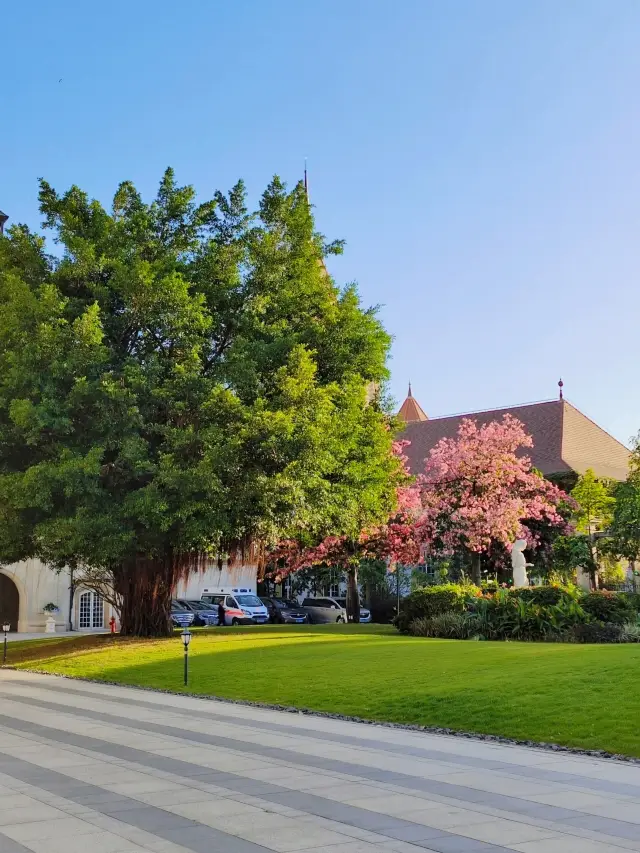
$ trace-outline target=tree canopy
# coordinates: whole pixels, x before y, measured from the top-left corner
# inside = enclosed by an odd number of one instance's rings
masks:
[[[243,183],[198,205],[193,188],[178,186],[170,168],[163,176],[156,198],[147,204],[129,181],[120,184],[109,211],[75,186],[61,195],[41,180],[40,209],[60,251],[48,254],[44,238],[20,224],[0,240],[0,555],[3,563],[36,555],[53,566],[82,566],[108,570],[124,600],[123,631],[158,634],[168,630],[167,604],[178,572],[192,568],[204,555],[255,555],[265,545],[302,530],[311,542],[328,535],[346,535],[388,517],[395,505],[400,466],[391,452],[392,438],[379,405],[367,405],[367,387],[385,382],[389,339],[373,309],[363,310],[354,284],[339,290],[325,269],[324,257],[342,250],[341,242],[328,243],[317,231],[302,185],[289,191],[276,176],[266,189],[256,212],[249,213]]]
[[[456,438],[442,440],[430,451],[421,480],[423,513],[419,522],[420,534],[430,554],[437,556],[463,552],[473,557],[474,581],[480,582],[480,555],[504,555],[517,538],[525,538],[531,548],[545,536],[548,528],[559,534],[567,529],[563,507],[570,499],[563,491],[545,479],[532,468],[529,457],[517,454],[520,449],[532,446],[532,439],[525,431],[521,422],[507,414],[503,419],[479,426],[472,419],[463,419]]]

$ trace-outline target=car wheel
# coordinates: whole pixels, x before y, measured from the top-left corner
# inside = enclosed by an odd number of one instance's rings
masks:
[[[239,620],[236,618],[232,618],[231,624],[233,625],[231,626],[238,626],[239,624]]]
[[[336,620],[336,624],[343,624],[345,621],[343,617],[342,616],[338,616],[338,617]]]

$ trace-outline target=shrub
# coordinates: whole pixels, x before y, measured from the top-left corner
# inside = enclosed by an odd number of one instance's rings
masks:
[[[628,643],[640,643],[640,626],[636,623],[631,623],[623,626],[621,638],[621,642]]]
[[[451,639],[467,639],[478,634],[477,618],[473,614],[450,612],[446,612],[432,617],[415,619],[409,626],[409,633],[414,636],[446,638]]]
[[[394,623],[399,631],[406,633],[414,619],[427,618],[449,612],[462,613],[465,608],[465,603],[470,596],[479,594],[478,588],[452,584],[446,584],[426,587],[414,591],[401,602],[400,612]]]
[[[374,595],[370,597],[369,606],[372,618],[372,622],[382,624],[388,624],[392,622],[396,614],[397,600],[395,596],[381,595]]]
[[[623,628],[620,624],[608,623],[590,622],[592,623],[577,624],[573,626],[572,633],[574,641],[580,643],[617,643],[622,642]]]
[[[635,621],[637,612],[628,597],[607,591],[597,591],[586,594],[581,600],[581,606],[591,619],[603,623],[610,623],[622,625]]]
[[[640,593],[634,592],[620,592],[616,594],[627,601],[630,607],[636,614],[640,614]]]
[[[478,619],[477,625],[479,633],[487,639],[504,640],[543,640],[562,639],[568,630],[575,625],[586,621],[588,617],[577,602],[569,599],[561,600],[556,605],[542,605],[511,595],[505,591],[501,591],[494,597],[477,599],[471,606]]]
[[[575,600],[577,597],[577,590],[573,588],[556,585],[528,587],[511,590],[510,594],[515,597],[536,604],[546,606],[559,604],[562,601]]]

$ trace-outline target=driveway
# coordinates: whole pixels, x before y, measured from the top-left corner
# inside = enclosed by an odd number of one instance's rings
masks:
[[[315,853],[366,853],[436,851],[440,853],[574,853],[640,850],[640,767],[558,753],[404,731],[123,688],[105,686],[5,670],[0,673],[0,853],[144,853],[262,853],[266,850]]]

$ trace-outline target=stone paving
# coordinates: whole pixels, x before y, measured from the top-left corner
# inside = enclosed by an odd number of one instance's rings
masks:
[[[640,766],[596,759],[258,709],[185,697],[99,685],[5,670],[0,673],[0,853],[262,853],[266,851],[320,853],[368,853],[436,851],[440,853],[602,853],[640,849]]]

